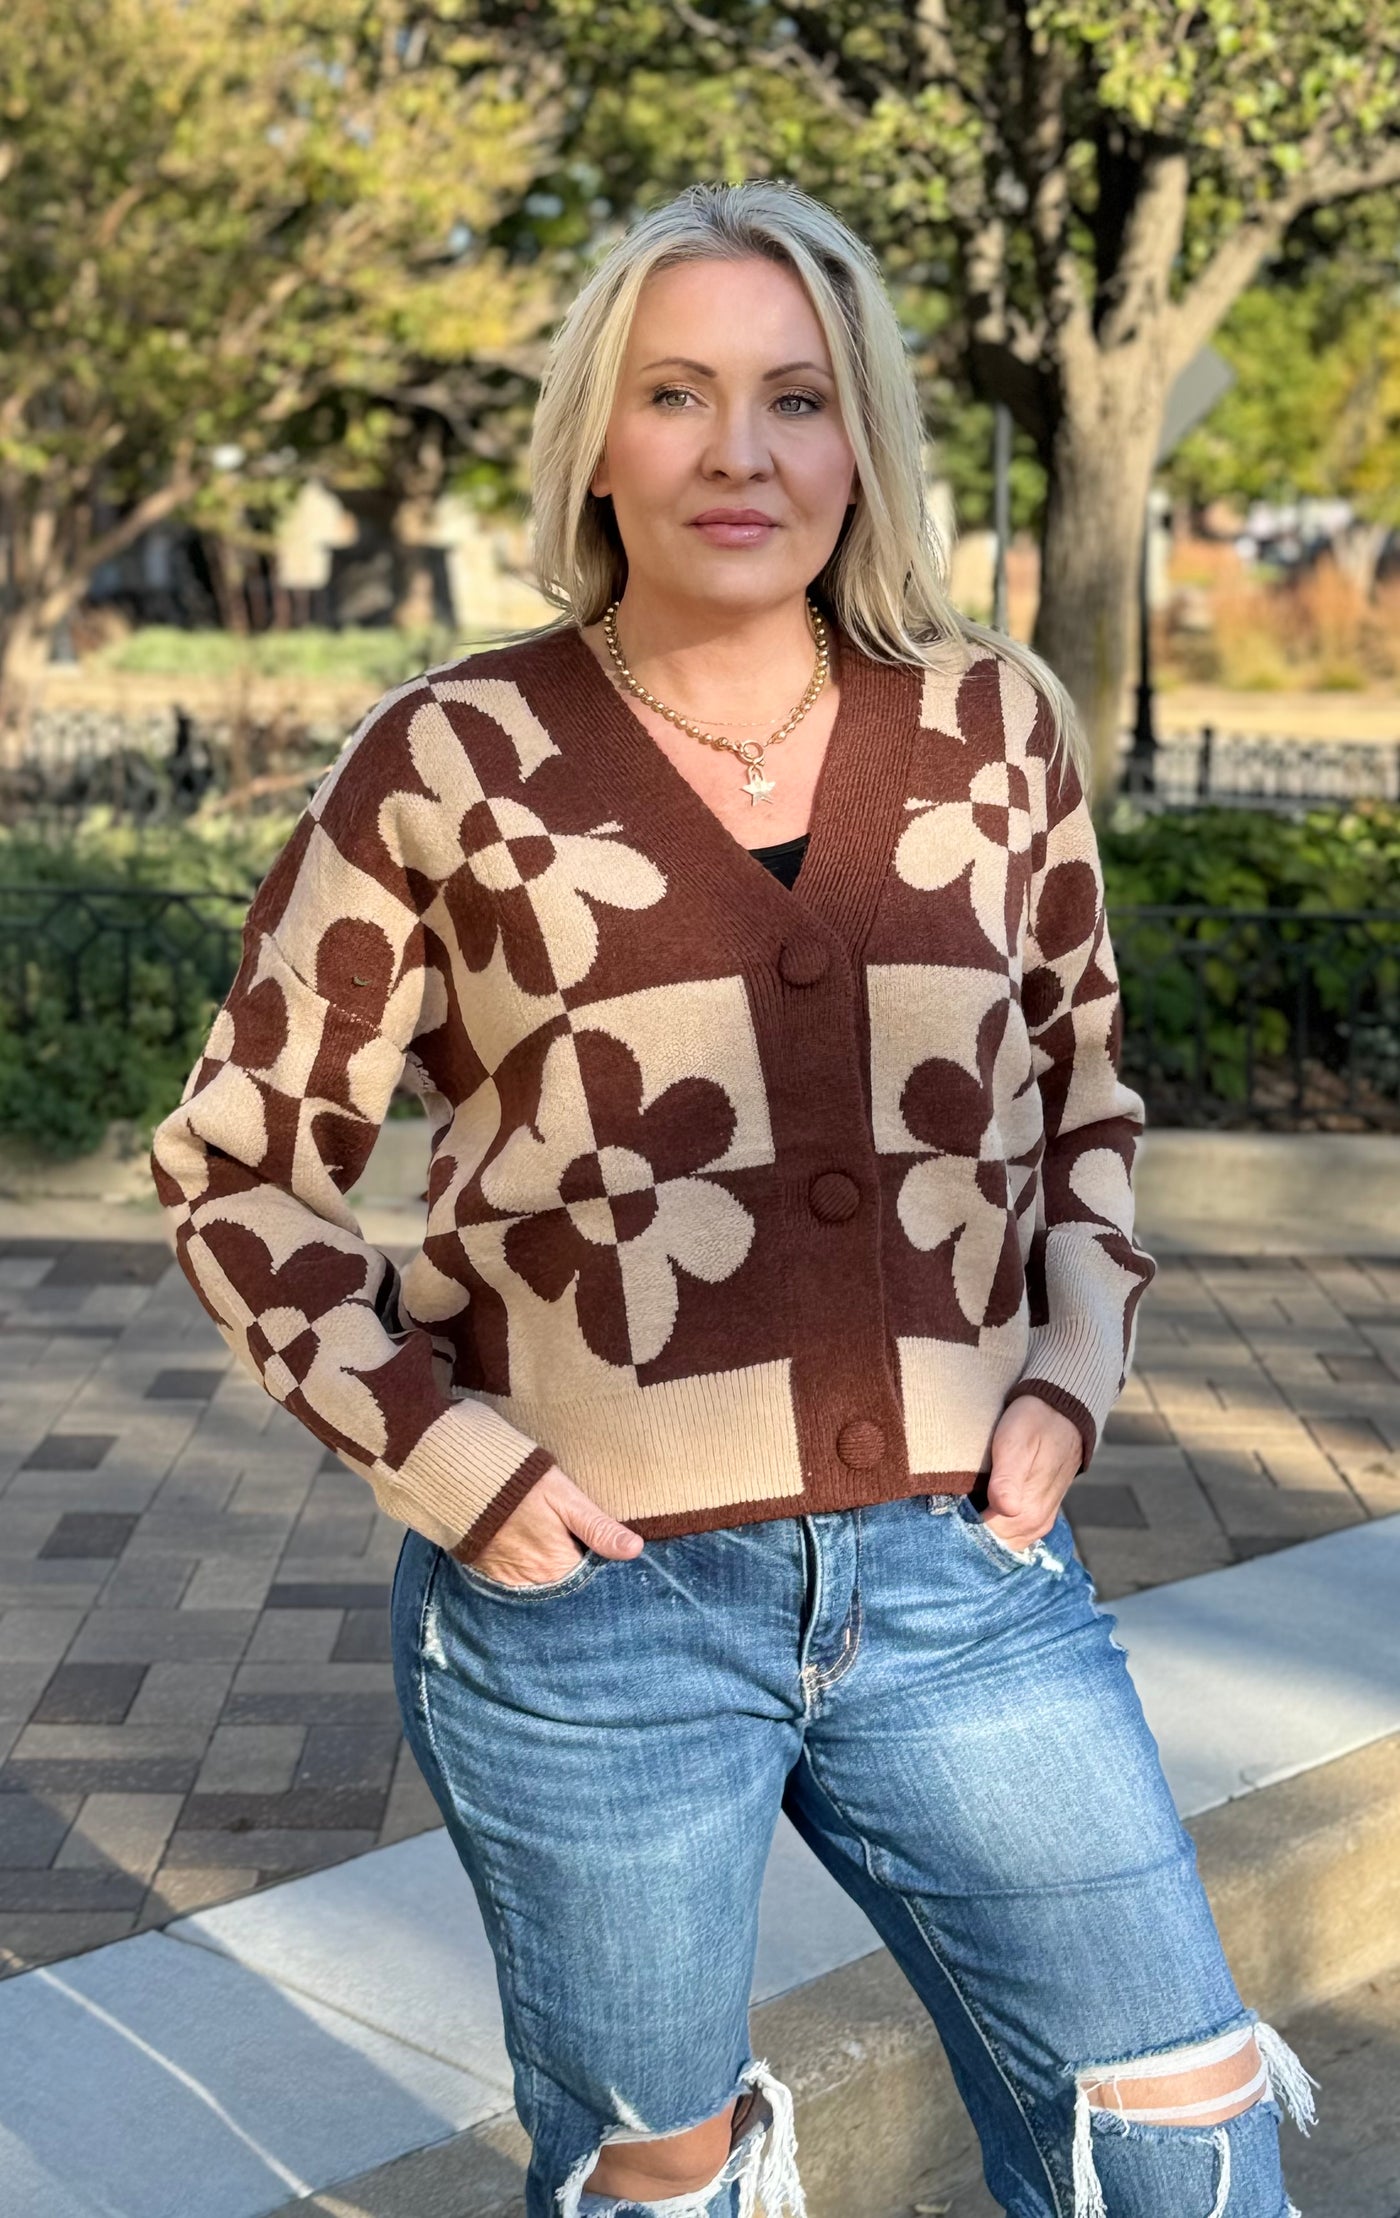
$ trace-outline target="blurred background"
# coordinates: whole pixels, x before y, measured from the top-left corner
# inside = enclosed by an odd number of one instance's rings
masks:
[[[1129,1064],[1159,1120],[1358,1130],[1395,1126],[1400,1082],[1395,910],[1400,849],[1400,150],[1384,7],[1012,5],[1009,0],[806,7],[648,0],[252,5],[243,0],[12,0],[0,74],[0,1142],[16,1166],[138,1146],[173,1101],[232,970],[232,927],[315,784],[375,696],[416,669],[551,613],[531,585],[527,427],[551,329],[602,248],[639,211],[692,179],[780,174],[827,199],[874,247],[896,300],[926,408],[928,485],[961,607],[1035,642],[1071,686],[1094,743],[1097,805],[1129,1006]]]
[[[1242,1989],[1324,2082],[1319,2133],[1287,2144],[1290,2193],[1315,2218],[1400,2214],[1400,1637],[1400,0],[84,0],[8,0],[0,43],[0,2211],[4,2218],[519,2218],[522,2159],[488,1945],[399,1725],[386,1610],[403,1528],[234,1362],[168,1251],[147,1158],[236,970],[247,902],[367,708],[397,681],[552,613],[531,583],[528,429],[552,330],[600,254],[637,214],[693,180],[791,179],[829,203],[871,244],[895,301],[925,409],[927,488],[961,608],[1035,644],[1068,685],[1084,723],[1125,1013],[1124,1070],[1148,1101],[1137,1223],[1159,1266],[1123,1397],[1066,1504],[1079,1552],[1114,1612]],[[861,1917],[780,1826],[765,1890],[753,2039],[792,2086],[813,2218],[988,2218],[969,2130],[931,2033]],[[403,1091],[348,1206],[399,1268],[420,1244],[428,1131]]]

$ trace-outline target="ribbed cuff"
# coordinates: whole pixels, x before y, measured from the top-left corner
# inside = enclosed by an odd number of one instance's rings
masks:
[[[531,1453],[475,1520],[462,1540],[447,1552],[463,1563],[471,1563],[533,1486],[553,1465],[555,1458],[543,1447],[534,1449]]]
[[[381,1507],[445,1549],[481,1546],[525,1490],[554,1460],[552,1454],[508,1422],[486,1400],[469,1394],[447,1402],[395,1469],[376,1462],[368,1471]]]
[[[1025,1395],[1034,1395],[1071,1421],[1079,1429],[1082,1445],[1082,1458],[1079,1468],[1080,1474],[1089,1467],[1097,1444],[1098,1429],[1092,1414],[1078,1398],[1053,1382],[1024,1376],[1012,1386],[1006,1397],[1006,1403]]]

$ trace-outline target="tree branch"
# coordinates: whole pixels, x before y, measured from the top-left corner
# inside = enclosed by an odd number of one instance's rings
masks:
[[[75,605],[91,575],[103,564],[126,550],[142,533],[184,504],[198,488],[202,477],[192,468],[187,450],[175,463],[171,476],[134,506],[127,514],[87,546],[80,568],[42,594],[35,611],[36,627],[50,631]]]
[[[1327,205],[1400,182],[1400,141],[1390,141],[1368,165],[1321,161],[1311,164],[1295,189],[1250,216],[1222,244],[1173,309],[1168,320],[1168,374],[1174,376],[1209,339],[1239,295],[1249,286],[1265,261],[1276,250],[1294,219],[1308,208]]]
[[[1063,59],[1052,51],[1040,53],[1022,0],[1013,9],[1023,115],[1021,132],[1004,133],[1007,145],[1023,147],[1022,177],[1028,196],[1028,224],[1050,343],[1069,351],[1093,340],[1089,304],[1069,234],[1072,207],[1066,163],[1065,112],[1068,72]]]
[[[1137,190],[1128,210],[1116,266],[1103,288],[1098,327],[1099,345],[1106,350],[1131,343],[1168,303],[1171,271],[1181,243],[1189,188],[1189,164],[1184,151],[1153,149],[1144,158]]]

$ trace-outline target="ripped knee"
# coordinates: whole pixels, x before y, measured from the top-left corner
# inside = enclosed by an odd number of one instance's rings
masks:
[[[1081,2075],[1078,2083],[1090,2110],[1109,2110],[1132,2122],[1160,2125],[1185,2124],[1196,2127],[1221,2125],[1259,2099],[1268,2087],[1268,2075],[1253,2028],[1247,2026],[1217,2042],[1196,2044],[1184,2049],[1119,2065],[1103,2078]]]
[[[584,2183],[587,2193],[634,2201],[667,2198],[699,2191],[711,2180],[729,2155],[741,2124],[738,2100],[732,2100],[713,2117],[677,2133],[640,2140],[604,2142]]]
[[[637,2122],[608,2127],[597,2147],[581,2159],[555,2195],[561,2218],[608,2218],[616,2210],[655,2203],[670,2218],[707,2218],[717,2194],[737,2179],[741,2184],[741,2207],[749,2213],[759,2205],[767,2218],[807,2218],[796,2166],[796,2145],[791,2092],[760,2062],[754,2061],[742,2073],[738,2090],[715,2115],[679,2132],[657,2135]]]
[[[1077,2073],[1073,2161],[1075,2218],[1104,2218],[1105,2206],[1094,2162],[1093,2139],[1096,2130],[1130,2134],[1133,2128],[1174,2129],[1208,2138],[1217,2162],[1217,2188],[1212,2218],[1225,2212],[1230,2192],[1231,2146],[1226,2126],[1267,2096],[1277,2102],[1305,2134],[1315,2119],[1311,2089],[1317,2084],[1276,2032],[1267,2025],[1244,2023],[1217,2037],[1161,2053],[1081,2068]]]

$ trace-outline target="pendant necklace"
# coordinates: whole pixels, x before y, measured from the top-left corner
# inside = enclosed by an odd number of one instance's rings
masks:
[[[767,749],[782,742],[815,702],[828,677],[830,660],[827,627],[819,610],[809,598],[805,604],[817,651],[816,665],[803,697],[785,721],[764,741],[736,741],[710,732],[658,699],[633,676],[622,654],[617,635],[617,612],[621,602],[615,600],[604,613],[602,626],[609,652],[624,687],[661,715],[703,743],[735,753],[748,772],[745,789],[752,803],[770,802],[776,781],[764,775],[764,759]]]

